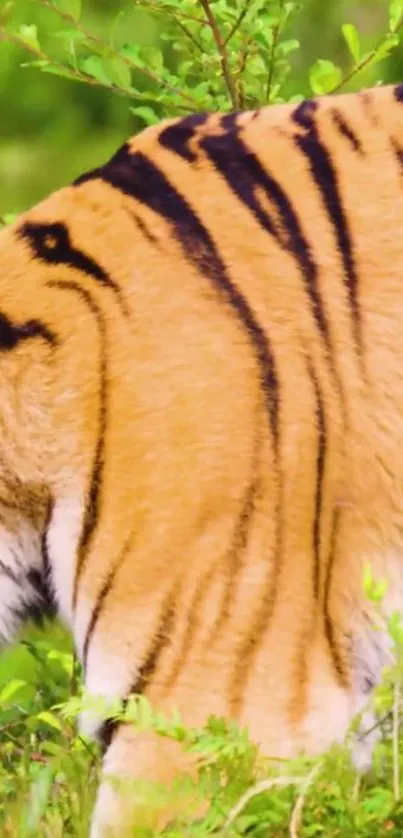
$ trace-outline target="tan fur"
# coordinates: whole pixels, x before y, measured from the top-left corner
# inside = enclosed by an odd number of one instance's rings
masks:
[[[36,320],[55,333],[57,346],[37,335],[0,354],[0,492],[19,506],[21,528],[26,524],[25,497],[36,497],[37,530],[43,532],[45,507],[50,511],[46,539],[52,582],[61,613],[70,626],[81,657],[90,620],[95,622],[85,662],[87,688],[111,697],[139,688],[165,712],[177,706],[188,724],[200,725],[210,712],[238,719],[267,753],[288,757],[302,749],[316,753],[344,734],[353,713],[362,707],[388,656],[387,642],[372,633],[361,591],[362,562],[372,561],[375,576],[386,576],[391,584],[386,607],[401,607],[403,591],[403,169],[403,105],[393,87],[319,100],[315,112],[284,105],[238,116],[227,133],[219,114],[184,129],[172,121],[148,129],[128,143],[127,156],[143,154],[166,178],[211,237],[209,245],[185,223],[176,230],[165,214],[172,195],[164,191],[162,211],[106,182],[104,173],[127,172],[119,161],[48,198],[0,234],[0,310],[16,327]],[[114,289],[71,264],[49,262],[54,240],[46,243],[48,257],[40,259],[21,226],[65,224],[73,248],[95,261],[116,285]],[[127,731],[118,731],[107,755],[107,767],[140,776],[164,774],[169,760],[153,742],[141,748]],[[337,189],[357,287],[357,311],[352,309],[351,284],[343,241],[299,138],[308,139],[322,174],[329,162]],[[243,297],[272,352],[277,382],[267,394],[262,386],[263,366],[241,302],[223,289],[212,249],[233,289]],[[203,146],[203,138],[220,137],[237,184],[272,225],[270,233],[213,164]],[[298,258],[275,194],[256,180],[250,152],[287,197],[300,230]],[[94,526],[83,546],[82,533],[100,430],[104,435]],[[328,333],[327,344],[316,319],[300,254],[309,252]],[[110,803],[103,805],[101,795],[92,835],[100,836]],[[182,154],[161,142],[162,133],[173,126]],[[270,411],[277,395],[278,442]],[[152,179],[144,180],[154,198],[159,193]],[[241,159],[234,137],[247,146]],[[74,600],[74,577],[78,562],[81,566]],[[7,531],[7,507],[1,513]]]

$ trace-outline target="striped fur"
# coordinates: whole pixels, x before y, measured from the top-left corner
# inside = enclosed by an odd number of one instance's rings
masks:
[[[122,147],[110,161],[41,203],[0,234],[0,381],[2,400],[0,419],[0,630],[8,641],[28,611],[54,607],[71,628],[90,690],[110,698],[143,691],[164,712],[178,706],[188,724],[201,724],[209,713],[223,714],[245,724],[265,752],[287,757],[303,749],[315,754],[344,735],[352,715],[363,706],[390,655],[387,640],[374,631],[361,590],[362,562],[371,561],[376,575],[390,580],[385,608],[403,608],[403,249],[400,240],[403,217],[403,87],[392,87],[237,114],[198,114],[149,128]],[[83,726],[105,740],[105,771],[165,777],[173,770],[172,754],[161,743],[137,739],[126,729],[101,728],[97,720],[83,719]],[[102,788],[91,833],[98,838],[115,809],[110,790]]]

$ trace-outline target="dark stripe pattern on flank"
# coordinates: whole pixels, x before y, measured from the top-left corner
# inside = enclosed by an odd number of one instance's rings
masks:
[[[79,582],[83,572],[90,545],[95,533],[99,519],[101,498],[101,491],[104,467],[104,453],[107,424],[107,410],[108,398],[106,335],[102,311],[88,290],[73,281],[54,280],[46,283],[48,287],[75,294],[83,301],[92,314],[96,322],[100,340],[99,353],[99,403],[97,436],[85,509],[77,556],[77,561],[73,587],[73,598],[72,605],[74,609],[77,602]]]

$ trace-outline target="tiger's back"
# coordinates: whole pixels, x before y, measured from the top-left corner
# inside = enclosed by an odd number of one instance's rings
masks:
[[[200,115],[166,122],[135,137],[106,164],[37,206],[1,234],[1,309],[5,314],[0,375],[8,407],[0,434],[6,500],[24,510],[26,485],[38,500],[38,520],[29,526],[42,541],[32,564],[74,634],[89,690],[110,698],[143,691],[163,710],[178,706],[188,724],[201,724],[210,712],[239,719],[268,753],[289,756],[301,749],[316,752],[344,734],[353,713],[362,706],[388,658],[388,642],[372,630],[360,583],[365,560],[391,582],[385,608],[401,607],[402,504],[403,468],[398,457],[403,440],[402,253],[398,226],[403,215],[403,90],[399,86],[234,115]],[[165,761],[149,742],[142,748],[124,728],[113,732],[106,768],[128,765],[141,776]],[[111,803],[105,791],[98,808],[100,823]],[[25,601],[45,595],[26,584]]]

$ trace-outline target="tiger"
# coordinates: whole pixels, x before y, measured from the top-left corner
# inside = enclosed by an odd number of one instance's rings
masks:
[[[0,546],[0,633],[3,644],[12,642],[29,614],[55,612],[71,632],[88,692],[110,702],[142,693],[162,714],[177,709],[187,726],[201,726],[211,714],[234,721],[247,730],[262,753],[287,759],[299,753],[317,755],[344,738],[353,717],[364,708],[392,654],[387,632],[376,629],[362,583],[363,568],[369,562],[375,578],[386,579],[385,614],[403,610],[403,380],[403,248],[398,227],[403,220],[403,85],[391,85],[352,93],[341,93],[241,112],[189,114],[146,127],[104,163],[23,213],[0,233]],[[84,713],[80,730],[103,743],[103,772],[92,819],[91,838],[122,834],[122,805],[109,777],[171,781],[180,764],[169,741]],[[129,811],[136,818],[135,793]]]

